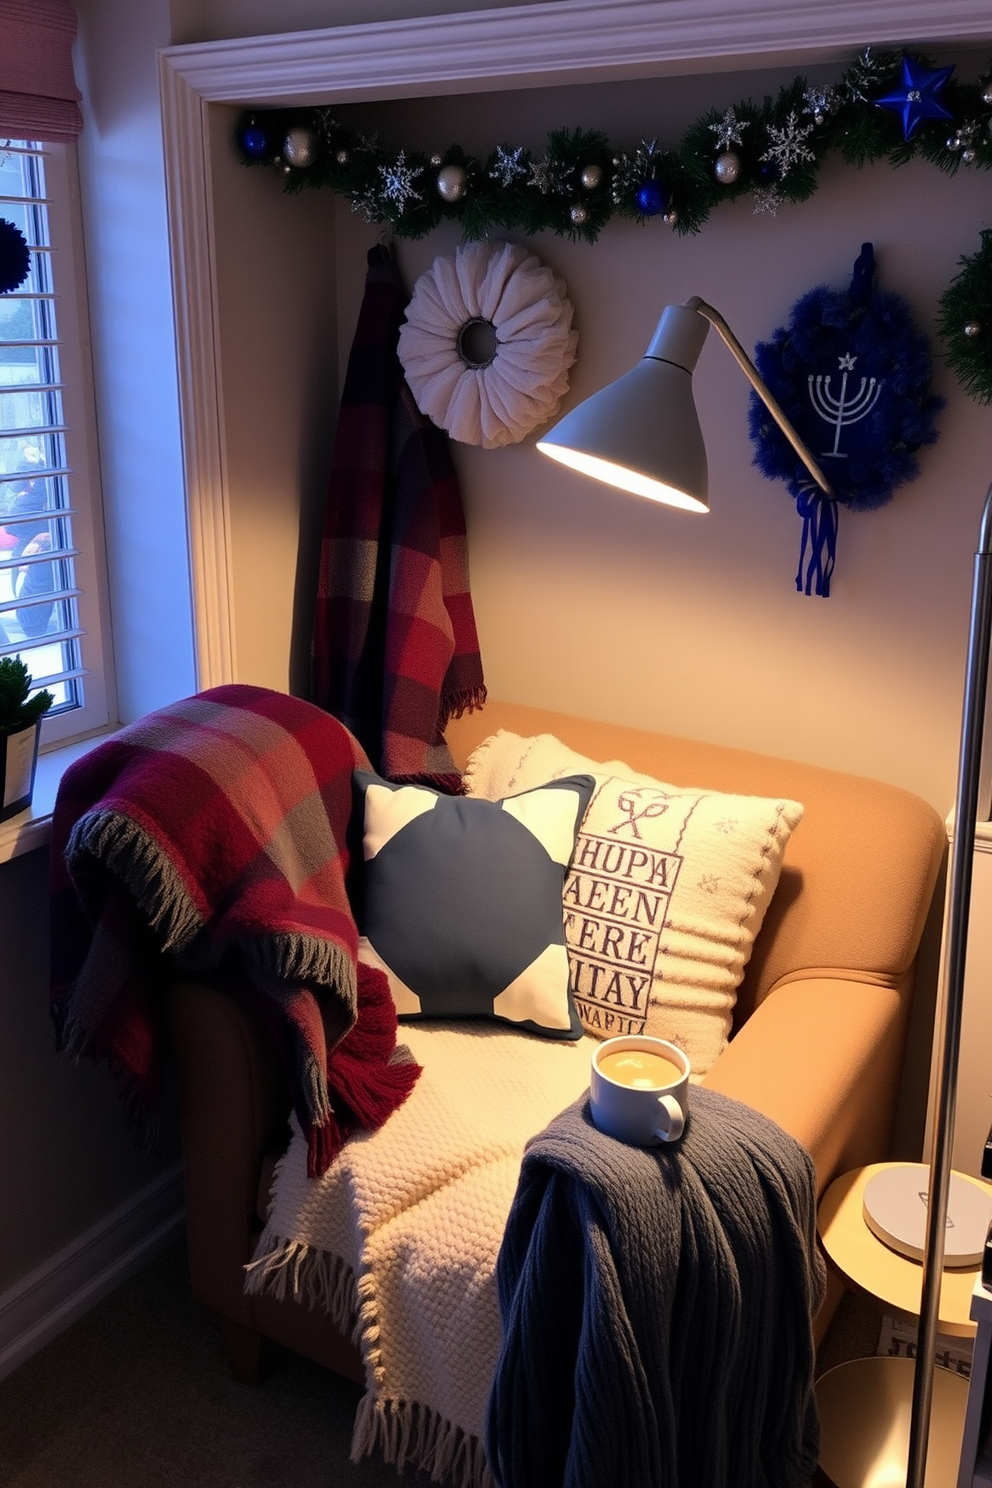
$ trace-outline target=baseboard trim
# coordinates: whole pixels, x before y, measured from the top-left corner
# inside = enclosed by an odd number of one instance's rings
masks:
[[[0,1296],[0,1379],[7,1376],[179,1236],[184,1222],[182,1164],[178,1161]]]

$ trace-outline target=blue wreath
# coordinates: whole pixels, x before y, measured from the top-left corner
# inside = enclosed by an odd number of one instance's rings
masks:
[[[862,246],[849,289],[840,291],[821,285],[805,293],[794,305],[788,324],[755,348],[755,363],[763,379],[830,481],[834,500],[824,496],[759,399],[752,393],[748,425],[755,452],[753,462],[767,478],[784,481],[804,521],[796,589],[827,595],[836,555],[838,503],[858,512],[886,505],[899,485],[919,475],[918,449],[937,440],[935,421],[944,401],[930,391],[932,366],[928,341],[914,324],[905,299],[874,287],[875,260],[871,243]]]

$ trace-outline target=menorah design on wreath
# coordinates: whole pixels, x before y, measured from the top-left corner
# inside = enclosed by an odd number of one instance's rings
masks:
[[[835,396],[831,391],[832,374],[809,374],[808,381],[810,401],[816,413],[834,428],[834,441],[832,450],[821,451],[821,457],[848,458],[839,447],[842,429],[858,422],[869,414],[880,396],[883,379],[861,376],[859,389],[848,397],[848,378],[858,357],[848,354],[838,358],[841,378],[839,395]]]

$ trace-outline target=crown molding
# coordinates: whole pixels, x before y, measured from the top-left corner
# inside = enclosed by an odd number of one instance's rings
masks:
[[[165,49],[161,57],[205,101],[259,104],[355,100],[534,86],[542,82],[563,83],[833,60],[867,44],[901,43],[912,46],[975,43],[992,38],[992,12],[986,0],[841,0],[816,5],[806,0],[766,0],[743,11],[738,0],[559,0],[543,3],[187,45]]]

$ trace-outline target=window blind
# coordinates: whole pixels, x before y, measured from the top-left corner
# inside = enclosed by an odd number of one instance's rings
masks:
[[[20,228],[31,251],[29,277],[18,290],[0,297],[0,654],[21,655],[37,687],[51,688],[57,711],[81,706],[83,666],[74,562],[79,553],[73,541],[73,511],[70,501],[70,471],[66,459],[59,335],[42,145],[20,140],[0,144],[0,215]]]
[[[0,137],[7,135],[53,142],[69,142],[82,130],[81,96],[75,82],[71,50],[76,31],[76,13],[70,0],[0,0]]]

